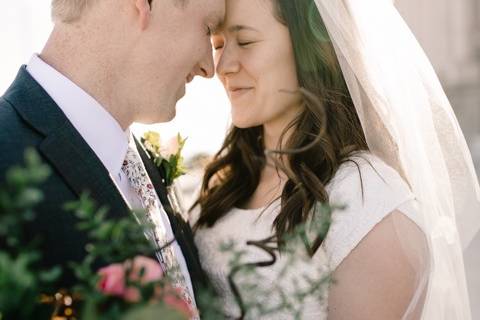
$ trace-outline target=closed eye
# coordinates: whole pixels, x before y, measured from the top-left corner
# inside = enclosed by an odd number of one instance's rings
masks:
[[[255,41],[248,41],[246,42],[238,42],[238,45],[242,47],[245,47],[255,43]]]

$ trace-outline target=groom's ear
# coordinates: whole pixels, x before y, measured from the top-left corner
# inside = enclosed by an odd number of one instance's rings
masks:
[[[144,30],[147,28],[150,22],[151,15],[152,5],[153,0],[135,0],[135,8],[138,16],[141,29]]]

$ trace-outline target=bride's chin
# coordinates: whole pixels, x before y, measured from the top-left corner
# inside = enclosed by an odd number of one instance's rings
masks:
[[[259,125],[257,122],[253,121],[250,119],[240,119],[233,117],[232,118],[232,124],[236,127],[240,129],[246,129],[258,126]]]

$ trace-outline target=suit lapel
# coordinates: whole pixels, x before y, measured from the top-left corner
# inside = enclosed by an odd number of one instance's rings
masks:
[[[30,75],[24,65],[20,70],[14,83],[4,96],[13,106],[25,121],[45,137],[38,148],[40,152],[63,179],[68,186],[79,196],[87,190],[99,206],[108,205],[112,216],[125,216],[129,212],[128,207],[106,169],[93,151],[68,120],[61,110],[51,98],[43,89]]]
[[[3,96],[15,109],[23,120],[43,138],[38,150],[62,178],[67,186],[79,197],[85,190],[89,192],[92,199],[96,201],[96,205],[109,205],[109,217],[124,217],[130,214],[128,206],[107,170],[93,151],[69,121],[55,102],[31,76],[27,71],[26,66],[22,66],[15,81]],[[173,211],[168,200],[166,188],[162,182],[163,177],[136,139],[137,148],[139,152],[158,195],[169,217],[174,234],[183,252],[190,274],[195,292],[201,287],[205,288],[209,287],[208,280],[201,268],[190,227],[182,218],[178,218]]]
[[[169,219],[176,239],[184,255],[194,288],[195,293],[199,293],[200,286],[206,288],[208,284],[206,276],[203,271],[200,264],[197,251],[194,244],[193,237],[190,227],[179,214],[175,213],[168,199],[167,193],[167,189],[164,184],[164,179],[159,169],[155,165],[146,152],[143,147],[137,139],[135,139],[136,146],[144,164],[148,174],[164,207]]]

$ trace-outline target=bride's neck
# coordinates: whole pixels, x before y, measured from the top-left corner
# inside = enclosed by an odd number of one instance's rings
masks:
[[[294,128],[290,128],[284,135],[283,132],[286,126],[270,124],[263,126],[263,134],[264,146],[265,150],[275,150],[284,149],[286,146],[286,144],[293,133]]]
[[[283,128],[275,130],[271,127],[264,126],[263,136],[264,142],[264,147],[266,159],[266,164],[262,172],[261,180],[274,176],[280,181],[283,180],[287,180],[287,174],[284,172],[289,170],[288,155],[275,152],[276,151],[283,150],[288,147],[287,143],[294,129],[293,128],[286,132],[282,139]]]

